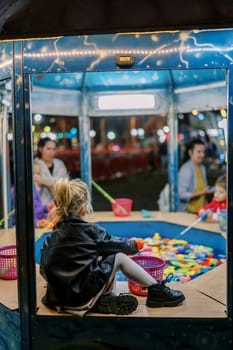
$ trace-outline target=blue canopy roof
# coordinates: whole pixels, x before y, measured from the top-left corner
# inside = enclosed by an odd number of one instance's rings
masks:
[[[104,115],[128,115],[130,111],[136,115],[141,114],[167,114],[171,100],[169,97],[173,96],[173,103],[175,103],[177,112],[189,112],[195,108],[199,110],[209,110],[221,108],[226,106],[226,71],[223,69],[194,69],[192,70],[128,70],[97,72],[57,73],[47,73],[33,74],[33,82],[32,105],[33,113],[76,116],[80,114],[81,101],[83,92],[88,96],[88,115],[97,116],[103,116],[103,111],[98,111],[98,99],[97,95],[110,94],[114,95],[146,92],[152,94],[157,102],[155,108],[151,109],[124,111],[119,104],[119,111],[109,109]]]
[[[84,87],[89,91],[104,91],[108,90],[113,91],[129,90],[160,89],[166,89],[172,86],[174,89],[181,88],[212,84],[219,82],[225,82],[226,74],[224,69],[195,69],[193,70],[154,70],[144,71],[128,70],[109,72],[91,72],[85,73],[81,72],[75,73],[57,73],[39,74],[33,76],[33,85],[35,86],[53,89],[65,89],[80,90]]]

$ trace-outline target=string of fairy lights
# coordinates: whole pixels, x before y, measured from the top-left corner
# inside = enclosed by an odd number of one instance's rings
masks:
[[[106,50],[102,49],[98,50],[99,49],[93,50],[75,50],[61,51],[57,50],[49,52],[25,52],[24,55],[26,57],[41,58],[45,57],[64,56],[84,56],[91,55],[89,56],[96,55],[100,56],[125,55],[161,55],[170,54],[182,51],[186,51],[190,49],[190,46],[181,46],[177,47],[162,49],[150,49],[152,50],[144,49],[116,49]]]
[[[51,57],[59,58],[63,57],[86,56],[96,56],[104,58],[108,56],[127,55],[143,55],[147,56],[160,55],[166,55],[176,53],[184,52],[190,50],[190,45],[182,45],[177,47],[161,49],[160,48],[150,49],[109,49],[111,50],[106,49],[78,50],[74,49],[65,51],[66,50],[59,50],[57,49],[53,51],[43,52],[24,52],[24,58],[37,58],[41,59]],[[0,69],[4,69],[4,68],[13,65],[13,59],[7,59],[4,57],[2,57],[2,62],[0,62]],[[15,58],[20,60],[21,56],[20,55],[16,55]],[[46,50],[45,46],[42,50]]]

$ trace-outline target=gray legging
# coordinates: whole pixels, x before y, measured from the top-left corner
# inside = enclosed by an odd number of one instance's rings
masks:
[[[122,253],[117,253],[115,257],[115,261],[113,269],[113,272],[114,276],[117,271],[122,271],[127,278],[134,281],[135,282],[144,287],[148,287],[152,285],[157,283],[157,281],[139,265],[128,256]]]

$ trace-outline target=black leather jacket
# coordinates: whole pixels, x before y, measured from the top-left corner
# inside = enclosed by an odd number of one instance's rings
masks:
[[[108,281],[112,271],[116,252],[122,252],[129,255],[137,253],[138,249],[135,241],[124,238],[111,236],[105,229],[96,224],[87,222],[76,216],[64,218],[56,225],[51,235],[47,237],[41,250],[40,274],[47,280],[48,284],[46,296],[46,300],[51,304],[66,306],[78,306],[87,302],[99,292]]]

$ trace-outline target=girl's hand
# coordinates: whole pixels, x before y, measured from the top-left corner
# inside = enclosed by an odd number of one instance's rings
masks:
[[[207,222],[214,222],[213,217],[213,212],[210,208],[209,210],[206,210],[205,212],[207,216],[205,220]]]
[[[202,191],[204,195],[211,194],[213,193],[213,190],[208,186],[207,186],[202,190],[204,191]]]
[[[200,209],[198,212],[198,216],[200,217],[206,210],[204,209]]]
[[[212,215],[213,217],[213,213],[210,209],[204,210],[206,209],[200,209],[198,213],[198,216],[201,217],[202,217],[203,214],[204,219],[203,217],[203,221],[212,222],[213,220]]]
[[[144,246],[144,240],[142,238],[138,238],[137,240],[136,238],[136,243],[138,250],[141,250]]]
[[[56,224],[60,219],[60,217],[56,215],[54,219],[51,221],[44,219],[39,220],[37,226],[41,228],[47,227],[48,228],[52,230],[53,230],[53,229]]]
[[[49,205],[47,206],[49,211],[53,210],[55,207],[56,206],[52,203],[49,203],[51,204],[47,204]]]
[[[211,210],[207,210],[207,221],[212,221],[213,213]]]
[[[48,215],[49,220],[54,220],[56,216],[56,208],[54,204],[52,203],[50,203],[47,207],[49,212]]]
[[[130,241],[134,241],[134,242],[139,252],[144,246],[144,240],[142,238],[138,238],[133,237],[129,238]]]
[[[50,223],[49,221],[45,219],[42,219],[38,221],[37,226],[37,227],[41,228],[48,227]]]

